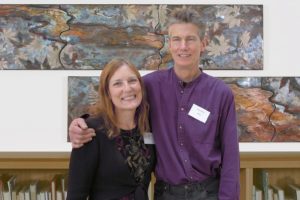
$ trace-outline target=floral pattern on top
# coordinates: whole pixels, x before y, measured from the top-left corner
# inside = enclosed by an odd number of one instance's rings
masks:
[[[130,169],[131,173],[137,182],[137,183],[141,183],[144,179],[145,172],[150,162],[150,154],[149,150],[144,143],[142,135],[139,133],[137,128],[130,130],[121,130],[121,134],[115,138],[116,144],[119,151],[120,151],[124,158]]]

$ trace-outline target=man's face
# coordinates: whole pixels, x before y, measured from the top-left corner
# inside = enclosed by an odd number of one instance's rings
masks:
[[[198,67],[200,58],[201,48],[202,50],[201,41],[199,35],[199,30],[197,26],[191,23],[180,23],[178,24],[174,24],[170,26],[168,30],[170,39],[169,42],[169,49],[174,61],[175,66],[173,67],[186,68],[191,68]]]

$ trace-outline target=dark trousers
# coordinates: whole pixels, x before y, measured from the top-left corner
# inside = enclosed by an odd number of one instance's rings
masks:
[[[155,187],[154,198],[156,200],[218,200],[219,180],[219,179],[211,177],[201,182],[197,183],[191,183],[179,185],[171,185],[166,183],[162,181],[158,181],[155,183]]]

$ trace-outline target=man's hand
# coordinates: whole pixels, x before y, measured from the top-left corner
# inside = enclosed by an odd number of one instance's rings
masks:
[[[92,140],[92,137],[96,135],[94,129],[88,128],[83,118],[75,118],[71,123],[69,127],[69,134],[70,140],[72,143],[72,147],[75,148],[79,148],[85,144],[83,143],[86,143]]]

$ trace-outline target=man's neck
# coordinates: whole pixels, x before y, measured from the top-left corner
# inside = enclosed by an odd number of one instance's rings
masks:
[[[198,77],[201,73],[201,71],[199,67],[189,68],[184,68],[174,67],[174,69],[175,73],[180,80],[186,83],[188,83],[192,81]]]

